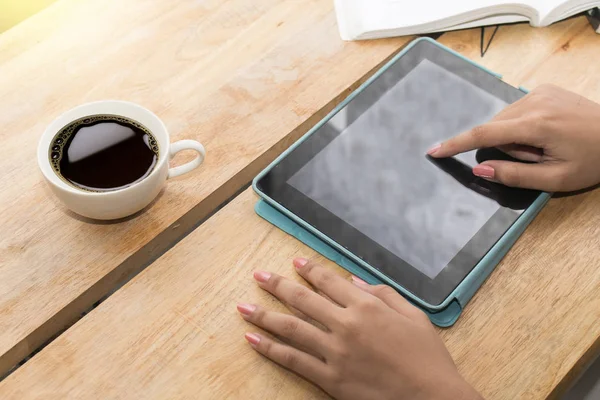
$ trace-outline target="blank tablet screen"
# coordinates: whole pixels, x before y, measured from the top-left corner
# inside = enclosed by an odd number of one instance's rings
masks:
[[[289,184],[431,278],[435,277],[457,254],[499,208],[498,203],[466,188],[428,161],[424,154],[432,145],[490,119],[508,104],[437,65],[425,59],[348,126],[348,115],[354,111],[348,106],[328,122],[342,133],[307,164],[288,180]],[[462,161],[471,166],[476,164],[474,152],[458,156]],[[448,101],[448,93],[452,93],[452,101]]]

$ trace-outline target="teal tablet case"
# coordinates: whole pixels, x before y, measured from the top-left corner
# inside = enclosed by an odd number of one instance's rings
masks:
[[[456,322],[466,305],[486,279],[551,197],[550,193],[542,193],[529,208],[522,213],[517,220],[456,288],[440,305],[431,305],[424,302],[362,260],[355,256],[328,237],[303,221],[257,188],[257,182],[295,148],[343,108],[366,87],[416,44],[420,41],[428,41],[500,79],[501,75],[495,73],[479,65],[448,48],[429,38],[419,38],[412,42],[349,96],[320,122],[282,154],[253,180],[253,188],[262,199],[257,202],[255,209],[257,214],[358,277],[371,284],[386,284],[393,287],[412,303],[422,309],[434,324],[441,327],[450,327]],[[523,92],[527,92],[524,88],[520,87]]]

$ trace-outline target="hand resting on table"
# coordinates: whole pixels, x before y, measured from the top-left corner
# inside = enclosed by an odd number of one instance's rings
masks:
[[[292,315],[274,312],[252,304],[239,304],[238,310],[245,320],[277,336],[281,341],[259,333],[246,333],[246,339],[259,353],[315,383],[337,399],[424,399],[480,399],[479,395],[460,376],[451,357],[426,315],[388,286],[373,286],[357,281],[353,284],[329,270],[303,259],[295,259],[294,264],[298,273],[316,289],[326,295],[328,299],[300,284],[275,274],[263,271],[255,272],[254,277],[260,287],[320,324],[323,329]]]

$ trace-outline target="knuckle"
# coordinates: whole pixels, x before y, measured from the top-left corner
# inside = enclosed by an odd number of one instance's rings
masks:
[[[320,266],[310,261],[306,264],[306,265],[299,269],[299,271],[305,276],[309,276],[312,272],[313,274],[314,270],[319,268]]]
[[[367,296],[358,303],[358,307],[362,315],[363,314],[369,314],[377,312],[381,308],[382,302],[380,299],[387,295],[388,291],[383,288],[375,288],[373,293],[372,291],[373,296]]]
[[[520,111],[526,110],[524,109],[531,110],[532,108],[536,108],[536,106],[539,102],[540,97],[542,96],[536,91],[532,91],[534,92],[531,92],[522,99],[517,102],[512,104],[511,106],[517,107],[517,104],[521,109]]]
[[[293,339],[297,334],[299,327],[299,320],[298,320],[294,318],[289,318],[284,321],[282,328],[282,335],[288,338],[289,338]]]
[[[249,317],[249,318],[255,325],[264,326],[264,323],[266,312],[265,310],[261,308],[257,308]]]
[[[483,141],[487,132],[487,128],[483,125],[479,125],[475,127],[469,132],[471,138],[475,143],[477,145]]]
[[[384,285],[376,285],[373,292],[378,297],[386,297],[392,295],[396,293],[390,286]]]
[[[264,355],[270,358],[271,358],[272,354],[272,347],[273,343],[271,340],[267,340],[263,338],[260,342],[258,347]]]
[[[537,137],[543,136],[547,129],[547,123],[550,119],[549,115],[549,111],[543,108],[538,111],[530,113],[532,114],[528,118],[528,122],[530,129],[528,136],[525,140],[536,142],[533,140]]]
[[[516,187],[520,186],[521,182],[521,178],[520,171],[516,163],[511,163],[507,165],[503,174],[502,173],[500,179],[505,185],[509,186]]]
[[[361,310],[365,313],[369,314],[374,313],[379,309],[382,304],[383,303],[376,298],[372,298],[362,302],[361,306]]]
[[[441,143],[443,149],[451,151],[452,150],[456,147],[456,138],[458,137],[453,137],[449,139],[448,139]]]
[[[316,278],[320,269],[321,269],[320,265],[314,263],[309,261],[307,264],[298,270],[301,276],[303,276],[305,280],[309,282],[314,285],[317,278]]]
[[[534,125],[534,127],[538,130],[544,126],[545,122],[549,119],[550,115],[549,110],[545,109],[541,109],[532,114],[531,117],[530,117]]]
[[[303,303],[307,298],[309,294],[309,290],[306,288],[302,286],[293,289],[290,296],[290,300],[289,302],[292,306],[297,308],[298,305]]]
[[[282,364],[286,367],[291,370],[293,370],[297,367],[298,363],[298,357],[294,353],[287,351],[282,356]]]
[[[331,351],[335,358],[341,361],[348,359],[350,357],[351,353],[347,346],[342,345],[338,345],[331,349]]]
[[[268,282],[272,291],[275,292],[277,292],[280,287],[281,283],[283,279],[281,276],[273,274],[271,278],[270,278]]]
[[[361,332],[361,323],[359,319],[355,316],[351,315],[343,319],[341,323],[342,323],[343,330],[347,335],[352,336],[353,336]]]
[[[548,115],[548,112],[553,109],[555,97],[552,91],[548,90],[541,93],[537,93],[535,97],[534,108],[539,112],[543,113],[543,115]]]
[[[547,96],[547,94],[546,96],[547,91],[539,88],[529,94],[527,98],[528,104],[530,108],[539,109],[543,108],[544,103],[545,104]]]
[[[323,289],[327,288],[331,283],[331,282],[334,278],[334,274],[327,270],[323,268],[321,268],[318,272],[315,283],[318,288]]]

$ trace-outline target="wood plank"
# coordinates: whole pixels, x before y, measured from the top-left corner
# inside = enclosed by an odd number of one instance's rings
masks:
[[[404,38],[365,43],[343,43],[339,38],[331,0],[284,1],[276,0],[211,0],[176,2],[168,0],[63,0],[0,36],[0,179],[3,185],[0,191],[0,355],[0,376],[130,275],[149,263],[248,183],[253,176],[335,104],[341,95],[355,87],[366,75],[410,39]],[[47,188],[36,165],[35,150],[43,129],[60,113],[84,102],[114,98],[136,102],[150,109],[165,121],[173,139],[194,138],[206,146],[208,157],[199,171],[171,181],[153,205],[136,217],[117,223],[92,223],[65,210]],[[192,154],[184,154],[175,163],[187,162]]]
[[[348,273],[317,256],[314,252],[255,215],[253,209],[257,196],[247,190],[0,384],[0,397],[9,399],[120,398],[162,399],[167,398],[283,398],[288,399],[327,398],[320,390],[255,354],[242,337],[248,326],[238,315],[234,305],[239,301],[260,303],[283,311],[282,305],[256,287],[250,275],[254,269],[268,269],[298,280],[289,260],[298,256],[313,257],[347,277]],[[557,397],[572,381],[574,376],[598,350],[600,334],[600,214],[597,210],[600,190],[576,196],[553,199],[518,242],[474,298],[455,327],[439,331],[465,377],[489,400],[540,399]],[[597,38],[582,18],[539,30],[523,25],[502,28],[483,63],[514,81],[532,87],[544,81],[555,81],[597,100],[600,96],[595,78],[600,72],[600,66],[589,58],[598,49]],[[476,60],[479,48],[463,44],[477,42],[477,30],[445,34],[440,41]]]

